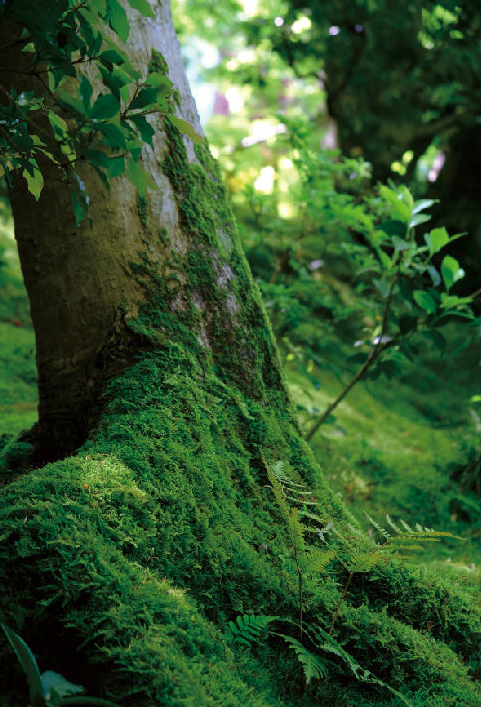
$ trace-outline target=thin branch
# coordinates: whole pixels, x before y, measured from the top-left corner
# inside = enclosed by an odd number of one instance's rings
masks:
[[[369,354],[367,359],[336,399],[329,405],[325,411],[316,422],[306,436],[306,441],[309,441],[333,411],[346,396],[358,381],[362,378],[365,373],[378,358],[387,346],[383,340],[387,333],[389,316],[394,288],[398,278],[396,273],[391,283],[385,306],[380,334],[377,342]]]

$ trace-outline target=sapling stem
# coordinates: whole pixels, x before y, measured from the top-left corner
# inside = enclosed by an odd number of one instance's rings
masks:
[[[380,356],[387,346],[386,342],[383,340],[387,333],[388,327],[388,321],[394,288],[397,281],[398,275],[396,274],[391,282],[384,310],[381,331],[377,342],[374,346],[369,354],[367,359],[335,400],[331,403],[306,435],[306,441],[309,441],[327,419],[331,413],[347,395],[354,386],[363,376],[366,372]]]

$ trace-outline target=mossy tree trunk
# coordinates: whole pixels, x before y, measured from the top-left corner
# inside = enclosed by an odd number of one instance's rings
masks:
[[[143,162],[159,188],[142,201],[126,179],[115,180],[108,194],[86,166],[81,175],[90,194],[92,224],[75,229],[67,190],[55,182],[47,183],[38,205],[16,182],[12,197],[16,232],[37,335],[40,388],[40,431],[52,462],[4,485],[0,510],[0,607],[4,619],[30,643],[44,669],[53,669],[97,692],[134,707],[172,706],[395,705],[398,699],[378,686],[361,686],[347,667],[328,663],[329,679],[305,686],[295,655],[275,636],[248,651],[226,639],[227,623],[241,613],[277,615],[287,619],[279,631],[297,635],[290,622],[298,616],[298,575],[286,531],[274,502],[263,460],[283,460],[291,477],[309,484],[321,523],[333,522],[363,543],[341,503],[330,492],[297,426],[282,379],[270,327],[235,234],[235,227],[218,170],[205,145],[195,147],[166,119],[158,124],[154,151],[144,147]],[[476,705],[478,701],[467,663],[476,652],[476,619],[465,596],[428,574],[392,564],[376,568],[363,580],[353,577],[332,634],[366,668],[412,697],[416,706]],[[181,96],[179,114],[200,131],[166,4],[156,3],[157,22],[132,18],[130,51],[145,72],[149,61],[165,62]],[[303,578],[303,622],[328,629],[339,603],[346,574],[339,562],[320,580]],[[21,690],[8,674],[15,661],[4,644],[1,681],[8,705],[17,704]]]
[[[30,300],[37,343],[37,363],[39,378],[39,432],[47,457],[58,458],[84,441],[92,423],[95,404],[109,380],[130,363],[147,340],[172,337],[171,327],[180,324],[189,329],[198,346],[200,356],[215,363],[229,378],[236,377],[260,395],[266,370],[272,381],[278,366],[266,320],[243,259],[233,237],[234,225],[217,169],[204,146],[196,151],[188,138],[181,138],[174,128],[160,119],[153,121],[156,132],[153,150],[145,146],[141,162],[158,187],[142,200],[126,177],[113,179],[109,193],[89,166],[78,169],[89,195],[91,226],[86,218],[78,229],[72,212],[70,188],[58,179],[48,179],[38,204],[26,188],[26,182],[20,175],[16,178],[11,200],[22,268]],[[127,49],[133,64],[146,75],[148,66],[168,70],[180,96],[178,114],[202,133],[184,70],[167,3],[156,3],[157,22],[143,20],[138,13],[130,12],[131,28]],[[154,325],[145,338],[137,331],[148,309],[163,310],[164,323]],[[17,90],[31,89],[31,77],[16,77]],[[52,166],[45,166],[46,173],[51,174]]]

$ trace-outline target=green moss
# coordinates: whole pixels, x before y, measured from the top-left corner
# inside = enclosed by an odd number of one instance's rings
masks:
[[[148,199],[142,196],[137,192],[136,197],[137,210],[142,223],[145,228],[149,227],[148,226],[148,210],[149,206]]]
[[[243,381],[246,392],[260,398],[268,390],[282,390],[283,381],[270,327],[262,305],[260,294],[253,281],[237,237],[233,216],[219,170],[206,145],[195,145],[195,154],[200,163],[189,163],[183,137],[167,119],[166,126],[168,149],[162,169],[171,182],[178,206],[183,229],[191,241],[183,271],[188,273],[187,281],[192,293],[199,295],[211,314],[207,326],[207,335],[211,343],[217,374],[227,381]]]
[[[298,664],[275,638],[250,652],[227,643],[223,631],[236,614],[252,612],[297,617],[297,579],[283,524],[279,520],[261,460],[261,450],[268,459],[283,458],[294,473],[318,479],[315,491],[321,513],[341,524],[345,512],[320,479],[309,448],[300,440],[281,399],[272,398],[269,406],[221,380],[208,363],[202,365],[195,347],[164,342],[155,352],[147,353],[106,391],[104,417],[78,455],[36,470],[4,489],[0,517],[0,579],[4,588],[1,610],[6,620],[33,645],[41,663],[87,685],[92,695],[101,693],[137,707],[158,705],[273,705],[356,704],[375,705],[396,703],[382,688],[359,685],[346,671],[340,673],[332,663],[329,683],[313,683],[304,693]],[[432,575],[422,576],[400,566],[386,566],[378,576],[355,582],[336,624],[336,638],[362,665],[411,697],[414,705],[477,705],[477,694],[464,663],[476,646],[476,615],[455,588],[449,596]],[[341,566],[320,582],[305,581],[305,619],[327,629],[342,588]],[[78,674],[71,675],[72,652],[81,644]],[[5,650],[2,671],[12,670]],[[400,620],[403,605],[408,622]],[[2,684],[10,684],[4,672]]]
[[[149,73],[157,72],[162,74],[167,75],[169,70],[168,64],[161,52],[153,48],[152,50],[151,58],[148,63],[148,69]]]

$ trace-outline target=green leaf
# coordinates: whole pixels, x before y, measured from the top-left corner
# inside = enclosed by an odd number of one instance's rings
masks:
[[[253,615],[246,615],[237,615],[235,623],[231,621],[229,623],[228,637],[235,641],[245,645],[249,645],[258,639],[261,633],[274,621],[278,620],[279,616]]]
[[[437,287],[441,282],[441,278],[438,272],[434,266],[432,265],[428,265],[427,264],[426,269],[430,276],[434,287]]]
[[[36,160],[32,158],[30,158],[25,169],[24,169],[22,173],[27,182],[28,189],[38,202],[44,183],[43,175],[38,167]]]
[[[119,150],[126,150],[126,135],[124,129],[114,122],[99,123],[97,127],[99,133],[103,135],[108,146],[112,151]]]
[[[392,236],[392,243],[394,246],[396,252],[404,251],[409,250],[413,248],[413,243],[404,239],[402,239],[397,236]]]
[[[120,65],[126,62],[126,57],[121,54],[116,50],[108,50],[103,52],[102,52],[99,58],[100,62],[104,64],[113,64]]]
[[[110,161],[108,155],[104,152],[100,150],[90,149],[84,150],[84,156],[87,161],[94,166],[102,169],[106,169]]]
[[[93,88],[91,83],[84,74],[80,77],[80,82],[79,86],[80,90],[80,95],[85,112],[88,113],[90,107],[90,103],[93,92]]]
[[[131,82],[130,78],[123,68],[118,68],[113,70],[104,66],[99,65],[98,68],[102,76],[103,83],[114,95],[120,102],[121,96],[124,101],[124,91],[127,96]]]
[[[458,261],[454,258],[450,256],[445,256],[441,264],[441,273],[446,289],[449,291],[453,284],[464,277],[465,274],[463,269],[459,265]]]
[[[423,199],[415,202],[412,209],[412,215],[414,215],[426,209],[431,207],[433,204],[438,202],[438,200],[427,199]]]
[[[89,117],[94,120],[108,120],[120,112],[120,104],[116,97],[111,94],[102,94],[97,97],[89,114]]]
[[[391,213],[394,219],[399,220],[403,223],[404,227],[410,219],[412,211],[412,197],[406,187],[401,193],[396,189],[392,189],[385,185],[380,186],[380,192],[383,199],[389,203],[391,207]],[[396,234],[402,236],[403,234]]]
[[[169,119],[173,124],[181,133],[186,135],[195,143],[203,143],[204,139],[197,133],[191,125],[182,119],[174,115],[169,115]]]
[[[472,302],[472,297],[460,297],[453,295],[447,295],[444,291],[441,295],[441,304],[442,308],[447,309],[458,307],[462,305],[466,305]]]
[[[432,296],[428,293],[421,290],[415,290],[413,293],[413,298],[416,303],[424,310],[429,313],[435,313],[437,308],[436,303]]]
[[[48,114],[49,121],[54,131],[56,139],[61,140],[67,135],[68,129],[67,125],[64,119],[49,109]]]
[[[128,19],[124,9],[117,0],[108,0],[108,7],[106,17],[111,28],[119,37],[124,44],[127,41],[130,29]]]
[[[58,100],[62,107],[69,111],[76,113],[81,116],[85,115],[84,114],[84,109],[82,101],[75,96],[61,88],[58,88]]]
[[[129,110],[141,109],[151,105],[155,104],[157,100],[157,89],[152,87],[143,88],[128,106]]]
[[[416,214],[411,217],[409,224],[409,228],[413,228],[422,223],[429,221],[431,218],[431,216],[426,214]]]
[[[407,224],[404,222],[399,220],[389,219],[380,224],[378,228],[383,231],[390,236],[397,236],[401,238],[405,238],[407,231]]]
[[[125,170],[125,158],[122,156],[113,158],[109,158],[108,163],[104,168],[110,179],[124,174]]]
[[[313,679],[322,679],[327,677],[328,673],[327,666],[324,660],[309,651],[296,639],[290,636],[279,633],[274,634],[282,638],[283,638],[290,648],[294,650],[298,659],[302,666],[305,676],[307,686],[311,681]]]
[[[393,263],[392,259],[383,251],[379,249],[378,253],[379,259],[383,269],[388,270],[388,271],[392,269]]]
[[[381,280],[383,279],[374,278],[373,283],[378,291],[379,291],[382,297],[386,299],[388,297],[391,285],[390,281]],[[380,251],[380,258],[382,253],[388,260],[388,269],[390,269],[391,261],[386,254]],[[386,267],[384,263],[382,264]]]
[[[107,5],[106,0],[90,0],[90,6],[97,11],[100,16],[102,16],[106,13],[107,9]]]
[[[131,157],[128,163],[128,177],[137,189],[139,196],[144,197],[148,188],[156,189],[157,187],[150,176],[142,167],[140,163],[136,161]]]
[[[173,85],[173,83],[166,75],[159,72],[153,72],[148,75],[145,81],[146,85],[154,87],[158,89],[161,87],[164,88],[165,86],[165,93],[169,92]]]
[[[449,235],[445,227],[433,229],[430,233],[424,235],[425,241],[432,255],[442,249],[450,240]]]
[[[45,707],[45,702],[40,673],[34,655],[24,640],[5,624],[1,624],[7,638],[15,652],[25,674],[27,678],[30,695],[30,699],[32,707]]]
[[[348,562],[345,563],[346,568],[351,572],[362,573],[369,572],[381,561],[382,557],[381,553],[370,552],[372,553],[357,553],[352,554]]]
[[[155,14],[147,0],[128,0],[131,7],[138,10],[144,17],[150,17],[155,18]]]
[[[85,689],[83,687],[72,683],[62,676],[54,671],[49,670],[44,672],[41,677],[42,686],[43,688],[45,697],[47,701],[51,700],[55,697],[65,697],[71,695],[82,693]]]
[[[138,130],[143,141],[152,146],[152,139],[155,133],[153,128],[143,115],[138,114],[134,115],[128,117],[129,122],[135,125],[136,129]]]

